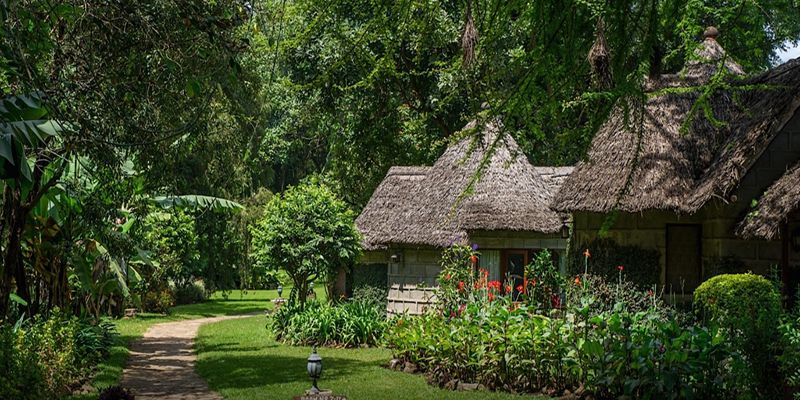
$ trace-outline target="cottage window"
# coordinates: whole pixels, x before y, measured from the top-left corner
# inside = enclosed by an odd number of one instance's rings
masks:
[[[480,259],[480,267],[486,269],[489,273],[489,280],[502,280],[500,256],[500,250],[485,250],[481,252]]]

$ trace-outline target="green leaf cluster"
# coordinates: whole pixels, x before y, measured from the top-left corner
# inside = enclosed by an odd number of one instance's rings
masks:
[[[294,284],[290,299],[304,302],[309,282],[319,279],[324,282],[330,282],[338,269],[352,266],[361,253],[361,236],[354,224],[355,215],[327,186],[316,180],[309,180],[272,197],[265,209],[263,218],[250,228],[252,234],[253,256],[257,265],[261,265],[270,270],[284,270],[291,278]]]

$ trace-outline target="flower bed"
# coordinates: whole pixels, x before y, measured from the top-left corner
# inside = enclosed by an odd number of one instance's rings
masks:
[[[477,383],[489,389],[556,395],[570,394],[596,398],[616,398],[625,395],[635,398],[734,398],[751,390],[747,385],[752,382],[744,358],[730,344],[724,331],[697,326],[680,326],[675,312],[661,302],[653,291],[633,292],[624,283],[624,266],[618,267],[619,283],[609,284],[600,278],[586,275],[568,279],[561,278],[549,262],[549,255],[541,255],[529,268],[521,286],[513,289],[508,283],[487,281],[485,271],[474,272],[462,262],[442,265],[439,309],[420,317],[399,319],[393,323],[385,339],[399,360],[413,363],[437,385],[456,388],[458,382]],[[461,254],[462,261],[466,248],[452,250]],[[444,260],[456,260],[460,257],[445,257]]]

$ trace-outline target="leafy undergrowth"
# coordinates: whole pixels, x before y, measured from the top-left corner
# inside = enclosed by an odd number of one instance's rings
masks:
[[[113,321],[120,336],[117,345],[111,348],[109,356],[105,361],[97,366],[97,373],[90,384],[96,391],[120,383],[124,366],[129,354],[128,348],[133,341],[143,336],[150,326],[159,323],[227,315],[239,315],[260,312],[272,307],[272,300],[277,297],[277,292],[273,290],[252,290],[244,292],[236,290],[228,293],[226,297],[222,292],[216,292],[205,302],[197,304],[184,305],[173,307],[169,315],[149,313],[141,313],[131,319],[121,319]],[[72,396],[69,400],[92,400],[98,398],[98,391],[92,393]],[[318,298],[325,298],[324,288],[315,288]],[[284,294],[288,293],[291,288],[286,288]]]
[[[198,359],[197,370],[209,383],[211,388],[221,393],[228,400],[273,399],[288,399],[301,394],[311,386],[306,370],[307,359],[311,351],[310,347],[294,347],[281,344],[273,340],[264,329],[266,321],[262,316],[209,324],[201,327],[197,341]],[[391,351],[379,348],[339,349],[321,348],[319,352],[323,359],[323,377],[320,383],[320,388],[333,390],[335,394],[344,395],[350,400],[371,399],[457,399],[461,400],[482,399],[518,399],[519,396],[506,393],[478,392],[455,392],[441,389],[428,385],[422,375],[413,375],[384,368],[391,356]]]

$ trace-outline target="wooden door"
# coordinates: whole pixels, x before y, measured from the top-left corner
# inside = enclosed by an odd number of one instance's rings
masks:
[[[702,277],[701,243],[702,235],[701,224],[669,224],[666,228],[666,292],[670,292],[680,295],[693,293],[694,289],[701,283]]]

